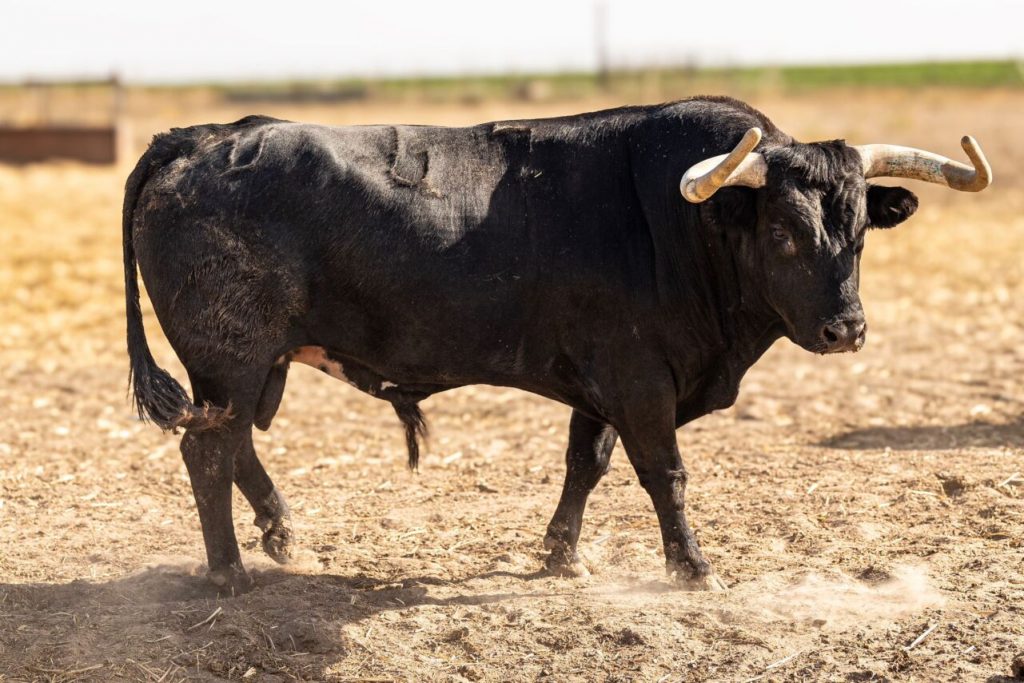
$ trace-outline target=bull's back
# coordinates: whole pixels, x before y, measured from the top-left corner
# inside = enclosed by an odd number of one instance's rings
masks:
[[[160,319],[179,355],[204,358],[227,353],[243,362],[266,360],[259,357],[319,335],[321,343],[394,360],[411,336],[448,347],[434,351],[474,352],[473,346],[493,346],[514,335],[535,265],[526,218],[519,158],[526,149],[515,135],[494,134],[490,126],[461,129],[389,126],[331,128],[263,119],[247,119],[229,126],[205,126],[169,133],[179,138],[184,153],[155,171],[143,189],[135,218],[135,239],[141,272]]]

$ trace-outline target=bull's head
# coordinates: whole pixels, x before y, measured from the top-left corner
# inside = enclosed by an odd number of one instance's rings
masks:
[[[960,191],[980,191],[988,186],[993,178],[990,166],[973,137],[963,137],[962,145],[973,164],[973,168],[927,151],[890,145],[847,146],[843,141],[779,146],[758,153],[752,152],[761,140],[761,130],[751,127],[730,153],[700,161],[684,174],[679,188],[689,202],[700,203],[712,197],[721,187],[738,186],[764,189],[756,194],[733,191],[716,202],[718,212],[744,217],[735,222],[756,225],[753,233],[744,236],[742,258],[764,288],[763,297],[785,323],[788,338],[808,350],[823,353],[859,350],[865,342],[866,323],[858,292],[860,257],[867,228],[890,228],[905,220],[917,210],[917,197],[905,188],[868,185],[865,180],[876,177],[912,178],[941,184]]]

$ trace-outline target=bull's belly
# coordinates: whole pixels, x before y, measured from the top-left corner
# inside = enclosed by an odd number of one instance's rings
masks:
[[[418,376],[412,381],[377,371],[356,360],[338,355],[321,346],[308,345],[296,348],[280,356],[276,362],[277,366],[287,366],[296,363],[312,367],[329,376],[342,381],[368,395],[394,403],[418,402],[434,394],[464,386],[478,384],[507,387],[527,391],[591,413],[592,409],[582,392],[576,391],[572,385],[559,380],[539,381],[530,373],[515,375],[498,372],[480,372],[465,376],[460,373],[458,378],[448,375],[428,379]]]
[[[276,362],[278,366],[298,363],[312,367],[365,393],[385,400],[408,399],[420,400],[424,397],[451,387],[441,384],[406,383],[402,385],[356,361],[340,359],[321,346],[301,346],[280,356]]]

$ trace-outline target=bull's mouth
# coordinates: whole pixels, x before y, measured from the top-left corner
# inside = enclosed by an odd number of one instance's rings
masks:
[[[862,332],[857,338],[850,342],[840,346],[831,347],[816,351],[822,355],[846,353],[855,353],[860,351],[866,343],[866,332]]]

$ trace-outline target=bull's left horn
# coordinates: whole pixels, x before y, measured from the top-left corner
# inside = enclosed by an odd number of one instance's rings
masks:
[[[968,166],[935,153],[914,148],[882,144],[861,145],[854,148],[860,153],[865,178],[882,177],[910,178],[945,185],[955,190],[977,192],[985,189],[991,184],[993,176],[991,167],[977,142],[970,136],[963,136],[961,144],[973,165]]]
[[[754,188],[764,187],[767,176],[767,165],[762,155],[751,152],[761,140],[762,132],[758,127],[749,128],[732,152],[706,159],[690,167],[683,176],[680,182],[680,190],[684,198],[691,203],[698,203],[707,200],[721,187],[738,185]]]

